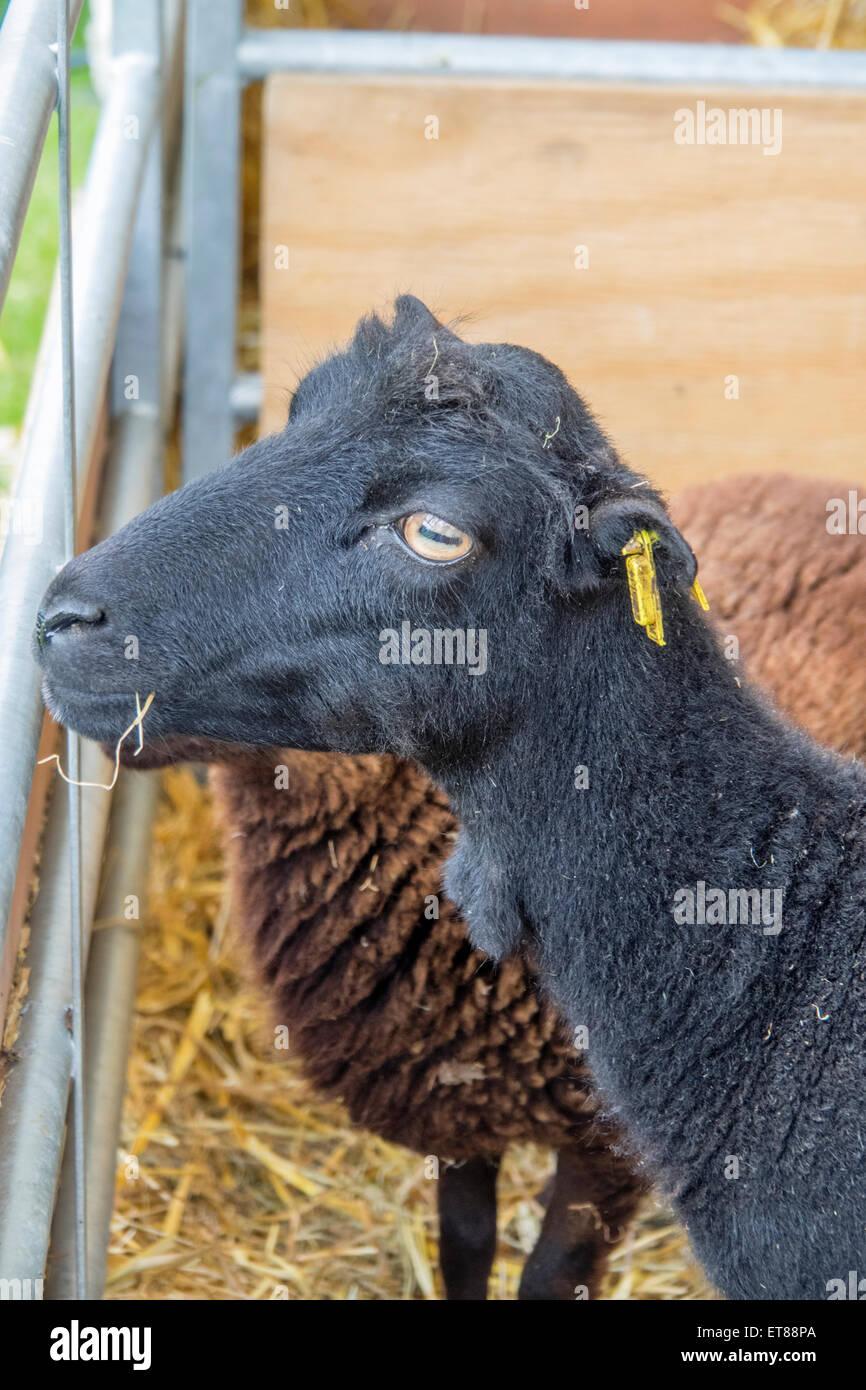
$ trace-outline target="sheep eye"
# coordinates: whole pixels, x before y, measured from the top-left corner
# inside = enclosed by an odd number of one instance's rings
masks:
[[[463,558],[470,553],[474,545],[472,538],[449,523],[429,513],[416,513],[402,519],[399,525],[399,531],[408,547],[417,555],[426,560],[446,563]]]

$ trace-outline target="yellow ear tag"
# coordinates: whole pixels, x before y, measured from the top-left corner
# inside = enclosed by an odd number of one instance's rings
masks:
[[[709,604],[698,578],[696,576],[691,589],[691,593],[701,608],[705,611],[709,611]]]
[[[645,628],[648,638],[661,646],[665,645],[662,615],[655,563],[653,557],[653,546],[658,540],[658,533],[642,529],[634,533],[621,552],[626,558],[626,568],[634,622]]]
[[[626,568],[634,621],[645,629],[649,638],[660,646],[666,645],[656,568],[653,556],[653,546],[659,539],[658,532],[642,529],[635,532],[621,552],[626,558]],[[690,590],[692,596],[704,611],[709,611],[709,604],[699,581],[696,576]]]

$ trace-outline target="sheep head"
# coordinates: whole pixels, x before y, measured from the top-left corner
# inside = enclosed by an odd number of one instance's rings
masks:
[[[364,317],[347,348],[323,360],[299,383],[284,430],[247,448],[228,465],[162,499],[116,534],[70,562],[47,588],[37,622],[34,651],[43,669],[45,702],[59,721],[111,746],[135,713],[135,694],[155,693],[145,730],[147,764],[179,756],[222,757],[234,745],[374,752],[456,761],[490,746],[532,697],[539,664],[551,660],[564,624],[591,622],[601,606],[618,602],[627,621],[622,549],[637,527],[651,527],[658,537],[658,568],[663,591],[689,587],[695,560],[651,486],[624,465],[563,373],[538,354],[509,344],[469,344],[410,296],[397,299],[393,321]]]

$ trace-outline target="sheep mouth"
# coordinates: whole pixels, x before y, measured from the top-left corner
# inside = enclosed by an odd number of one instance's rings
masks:
[[[55,722],[101,744],[110,744],[112,756],[117,741],[136,716],[135,694],[128,692],[87,692],[65,687],[52,678],[45,676],[42,682],[42,696],[45,705]]]
[[[261,749],[248,744],[224,742],[202,735],[161,733],[156,722],[165,716],[165,705],[158,712],[155,700],[143,721],[141,742],[135,729],[127,737],[119,749],[120,765],[141,771],[157,769],[185,762],[234,764],[247,762],[251,757],[261,757]],[[42,686],[43,700],[53,719],[58,723],[101,745],[107,756],[114,761],[117,751],[117,741],[134,720],[137,713],[135,695],[129,692],[105,693],[86,692],[64,687],[44,676]]]

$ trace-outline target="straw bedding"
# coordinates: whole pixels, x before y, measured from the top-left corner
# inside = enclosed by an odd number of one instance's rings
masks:
[[[341,1105],[322,1102],[311,1092],[289,1052],[280,1061],[260,998],[239,972],[223,881],[223,862],[208,793],[188,767],[167,772],[155,844],[149,918],[143,928],[142,961],[110,1254],[108,1298],[421,1299],[442,1296],[436,1265],[435,1183],[425,1175],[423,1158],[349,1126]],[[685,1238],[670,1216],[649,1201],[632,1235],[614,1255],[603,1292],[610,1298],[697,1298],[708,1294],[701,1275],[688,1260]],[[500,1237],[490,1297],[514,1299],[525,1253],[537,1238],[542,1213],[536,1199],[551,1171],[550,1155],[529,1145],[510,1150],[500,1178]]]

